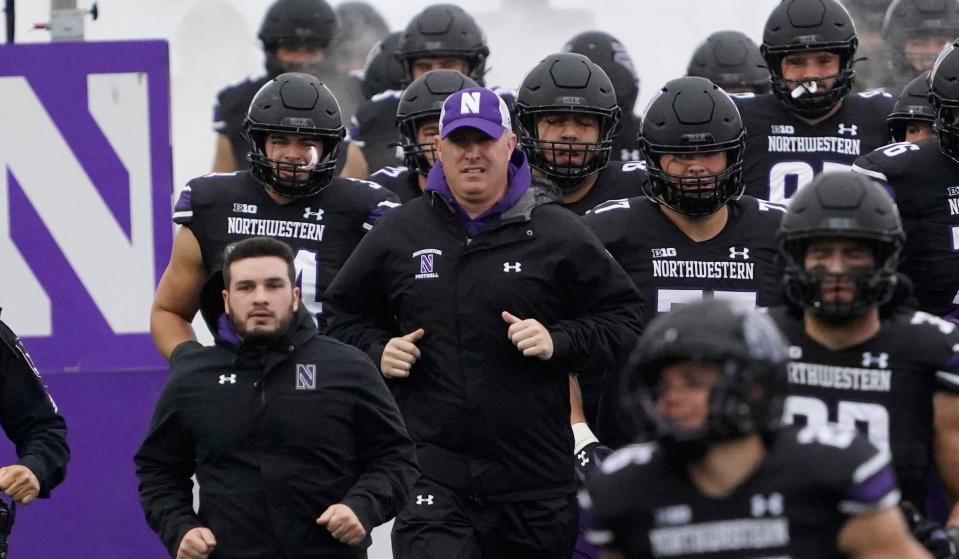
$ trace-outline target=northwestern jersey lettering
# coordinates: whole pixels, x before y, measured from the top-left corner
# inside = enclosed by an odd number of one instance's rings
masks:
[[[882,450],[891,451],[896,474],[905,499],[917,504],[925,503],[926,480],[932,463],[933,439],[933,396],[937,392],[959,393],[959,358],[955,355],[959,345],[959,335],[954,324],[923,312],[898,312],[883,320],[880,331],[868,341],[844,350],[830,350],[807,336],[800,315],[783,307],[770,310],[770,314],[789,342],[788,391],[785,408],[785,419],[789,422],[817,425],[832,422],[851,428],[857,428]]]
[[[849,169],[857,157],[887,143],[889,134],[885,118],[892,109],[893,99],[889,94],[878,90],[846,95],[838,111],[821,122],[810,124],[792,113],[772,94],[757,95],[749,93],[731,95],[740,111],[746,131],[747,143],[744,159],[744,178],[748,195],[780,203],[791,197],[800,188],[822,172]]]
[[[771,434],[766,445],[766,456],[754,472],[726,497],[705,497],[691,481],[684,468],[670,459],[656,443],[628,446],[610,455],[579,497],[591,524],[586,537],[595,544],[609,546],[623,553],[627,559],[668,558],[750,559],[769,558],[817,559],[841,557],[836,545],[838,531],[847,518],[897,505],[899,497],[888,456],[853,431],[826,426],[804,429],[786,428]]]
[[[957,292],[959,288],[959,164],[941,152],[936,140],[923,140],[914,144],[905,142],[887,145],[863,156],[855,162],[853,170],[867,175],[887,187],[896,200],[906,235],[906,241],[898,269],[913,281],[919,309],[940,316],[954,312],[957,308]]]
[[[584,219],[610,252],[630,275],[647,302],[647,317],[671,310],[672,305],[687,303],[706,297],[720,297],[734,300],[750,306],[767,306],[779,304],[782,299],[782,267],[775,243],[775,236],[784,210],[781,206],[745,196],[728,203],[728,222],[722,231],[711,239],[701,242],[693,241],[667,218],[656,204],[643,197],[609,201],[590,211]]]
[[[322,326],[322,296],[333,277],[365,234],[385,212],[399,204],[394,194],[375,183],[350,179],[336,178],[316,195],[294,200],[282,205],[270,198],[261,184],[246,171],[233,173],[211,174],[191,180],[181,193],[174,210],[174,222],[189,228],[197,238],[207,275],[221,271],[224,248],[247,237],[268,236],[286,242],[293,251],[302,301]],[[220,289],[204,290],[218,294]]]

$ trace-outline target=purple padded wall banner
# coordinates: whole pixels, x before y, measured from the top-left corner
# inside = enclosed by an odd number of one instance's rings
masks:
[[[170,138],[170,94],[168,45],[161,41],[0,45],[0,164],[0,305],[3,318],[23,339],[67,421],[72,456],[65,482],[47,499],[20,507],[10,540],[11,559],[71,559],[80,557],[158,559],[168,556],[156,535],[148,528],[138,502],[132,458],[145,433],[154,404],[167,375],[166,364],[153,347],[149,334],[149,311],[155,286],[168,260],[172,242],[172,168]],[[16,460],[11,444],[0,444],[0,466]]]
[[[170,94],[168,49],[165,41],[0,45],[0,98],[2,102],[0,143],[0,253],[4,282],[0,300],[4,318],[28,344],[40,369],[45,373],[145,369],[165,367],[149,338],[149,311],[155,286],[164,269],[172,243],[172,167],[170,141]]]

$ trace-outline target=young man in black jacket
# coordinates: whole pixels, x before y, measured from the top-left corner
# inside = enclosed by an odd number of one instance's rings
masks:
[[[224,258],[224,307],[242,341],[236,346],[220,340],[211,348],[187,341],[176,348],[171,359],[172,375],[160,396],[148,434],[136,456],[140,496],[149,523],[174,557],[188,559],[204,559],[216,550],[218,556],[234,558],[287,557],[365,558],[371,529],[393,517],[406,500],[417,473],[413,447],[395,403],[373,364],[362,353],[319,334],[308,312],[300,308],[299,289],[294,287],[293,253],[286,243],[261,237],[237,242]],[[195,473],[200,486],[200,510],[194,513],[190,477]]]
[[[454,92],[444,103],[436,143],[439,159],[431,168],[425,193],[386,216],[358,246],[330,287],[331,334],[368,352],[388,379],[415,441],[423,477],[394,524],[393,549],[396,558],[496,557],[569,558],[577,530],[567,371],[597,374],[611,366],[641,330],[641,300],[629,278],[578,219],[533,185],[526,157],[517,149],[506,104],[492,90],[476,87]]]

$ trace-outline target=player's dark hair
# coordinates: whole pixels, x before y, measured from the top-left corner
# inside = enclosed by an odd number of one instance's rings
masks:
[[[295,270],[292,250],[287,244],[268,237],[252,237],[230,245],[224,250],[223,275],[224,288],[229,289],[231,280],[230,275],[230,268],[233,263],[242,260],[261,257],[276,257],[282,259],[287,265],[288,277],[292,286],[295,282]]]

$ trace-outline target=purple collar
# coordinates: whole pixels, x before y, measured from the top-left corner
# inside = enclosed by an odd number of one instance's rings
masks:
[[[515,149],[508,164],[508,185],[505,195],[490,208],[475,218],[471,218],[460,206],[456,201],[447,182],[441,161],[436,161],[427,178],[426,192],[434,192],[446,201],[464,223],[468,236],[473,237],[482,231],[489,218],[502,213],[517,203],[530,187],[532,180],[530,169],[525,155],[520,149]]]

